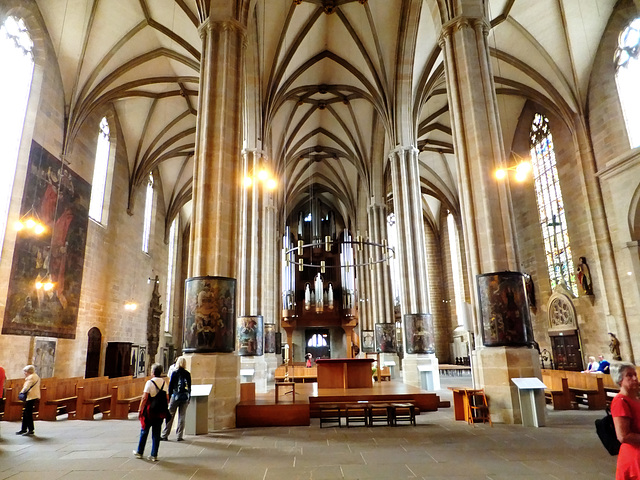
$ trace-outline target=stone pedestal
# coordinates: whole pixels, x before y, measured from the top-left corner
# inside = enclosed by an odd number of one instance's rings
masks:
[[[243,370],[252,370],[253,372],[251,382],[255,383],[255,388],[257,393],[267,393],[268,390],[267,386],[268,374],[268,366],[264,355],[260,356],[245,356],[241,357],[241,362],[240,366],[241,374]]]
[[[522,424],[522,416],[519,402],[518,389],[510,379],[515,378],[534,377],[541,378],[541,373],[537,350],[526,347],[481,347],[473,352],[472,367],[474,371],[475,387],[484,389],[488,399],[491,417],[493,422],[511,424]]]
[[[402,361],[403,369],[403,382],[414,387],[426,389],[432,391],[440,389],[439,364],[437,357],[433,354],[406,354]],[[426,379],[429,384],[429,389],[425,383]]]
[[[192,377],[192,384],[212,384],[213,388],[208,400],[208,428],[209,432],[217,430],[235,428],[235,410],[240,398],[240,385],[238,381],[240,362],[240,357],[233,354],[195,354],[185,354],[187,361],[187,368],[190,372]]]
[[[400,361],[397,353],[380,353],[380,360],[382,367],[389,366],[391,377],[393,379],[399,378],[400,366]]]

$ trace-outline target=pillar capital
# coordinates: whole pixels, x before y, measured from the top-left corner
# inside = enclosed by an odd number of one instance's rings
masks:
[[[388,159],[393,160],[401,157],[405,157],[408,153],[417,157],[419,153],[419,149],[413,145],[405,146],[398,145],[389,152]]]
[[[438,39],[438,43],[441,48],[443,48],[447,40],[457,32],[470,28],[474,30],[477,34],[481,34],[486,37],[491,29],[490,23],[483,17],[458,16],[443,24],[440,35]]]
[[[242,40],[242,43],[245,48],[248,44],[247,35],[247,28],[238,21],[234,19],[216,20],[212,20],[211,18],[207,18],[198,26],[198,31],[201,38],[204,38],[212,33],[217,32],[227,33],[228,32],[235,32],[239,34]]]

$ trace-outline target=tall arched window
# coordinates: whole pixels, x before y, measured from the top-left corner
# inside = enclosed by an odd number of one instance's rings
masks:
[[[103,117],[100,123],[96,151],[89,211],[89,216],[98,223],[107,223],[103,221],[104,215],[105,194],[107,183],[107,177],[109,164],[110,146],[110,134],[109,125],[106,117]]]
[[[640,17],[632,21],[620,34],[618,44],[614,58],[616,69],[616,81],[631,148],[640,147],[640,95],[638,95],[638,85],[640,85]]]
[[[399,267],[398,262],[395,256],[392,256],[389,261],[390,267],[392,288],[395,301],[394,303],[399,302],[400,289],[399,280]],[[397,230],[395,213],[390,213],[387,217],[387,230],[388,244],[396,253],[398,250]]]
[[[154,182],[153,175],[154,174],[150,173],[148,179],[146,191],[144,218],[143,232],[142,247],[143,252],[149,253],[149,246],[150,240],[152,219],[153,205],[153,188]]]
[[[169,235],[168,262],[165,309],[166,307],[165,328],[164,327],[165,332],[171,332],[172,316],[173,293],[175,281],[176,271],[177,248],[178,244],[178,223],[179,217],[176,217],[173,221],[170,228]]]
[[[552,136],[550,130],[548,118],[540,114],[536,114],[531,127],[530,136],[531,155],[540,224],[542,231],[550,281],[552,289],[560,283],[564,283],[576,296],[578,295],[563,202],[557,169]]]
[[[34,65],[33,48],[33,43],[22,19],[9,16],[0,27],[0,69],[3,73],[0,76],[0,137],[0,251],[4,240],[7,220],[25,117],[32,82]]]
[[[461,274],[462,270],[459,246],[458,233],[454,217],[451,213],[447,213],[447,227],[448,231],[452,273],[455,302],[455,306],[457,314],[457,325],[463,325],[463,319],[464,299],[463,295]]]

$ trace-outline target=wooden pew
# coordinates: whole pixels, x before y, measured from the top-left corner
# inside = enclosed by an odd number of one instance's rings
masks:
[[[575,395],[575,402],[586,404],[589,410],[602,410],[606,408],[607,396],[604,388],[604,384],[603,380],[604,374],[596,374],[579,372],[565,371],[567,377],[570,391]]]
[[[282,365],[281,365],[277,367],[275,371],[274,376],[276,382],[281,382],[285,380],[286,374],[286,366]]]
[[[130,412],[137,412],[139,408],[145,384],[150,377],[141,377],[133,379],[129,382],[111,387],[113,391],[112,395],[110,411],[110,418],[119,419],[127,419]]]
[[[556,410],[568,410],[574,408],[573,402],[575,397],[573,395],[569,390],[568,379],[558,371],[550,370],[548,371],[542,370],[542,382],[548,387],[545,390],[545,396],[547,403],[551,403],[555,411]]]
[[[77,398],[76,388],[79,381],[81,381],[81,377],[72,377],[74,378],[61,379],[49,385],[41,391],[41,396],[38,417],[40,420],[55,421],[58,414],[67,413],[69,419],[75,418]]]
[[[381,371],[377,371],[375,375],[373,375],[373,376],[376,381],[389,381],[391,380],[390,367],[387,366],[383,366]]]
[[[24,378],[6,380],[5,385],[5,407],[3,416],[3,420],[8,421],[16,421],[21,419],[24,403],[18,397],[19,392],[21,391],[24,384]],[[40,405],[43,397],[47,396],[48,390],[53,384],[57,383],[60,379],[56,377],[45,378],[40,380],[40,384],[41,400],[36,402],[34,408],[34,418],[39,418]],[[83,377],[74,377],[77,379]]]
[[[84,420],[93,420],[95,413],[102,413],[104,419],[109,418],[111,407],[114,386],[121,385],[129,383],[133,380],[133,376],[117,377],[116,378],[100,377],[98,381],[89,382],[85,381],[78,385],[77,390],[76,418]]]

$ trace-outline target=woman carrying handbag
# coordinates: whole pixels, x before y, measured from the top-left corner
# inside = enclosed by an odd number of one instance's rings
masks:
[[[32,365],[28,365],[24,367],[23,372],[25,376],[25,381],[19,396],[23,396],[22,400],[25,402],[22,419],[22,427],[20,431],[16,432],[17,435],[34,435],[34,428],[33,413],[35,402],[40,399],[40,378],[35,372],[35,367]]]

